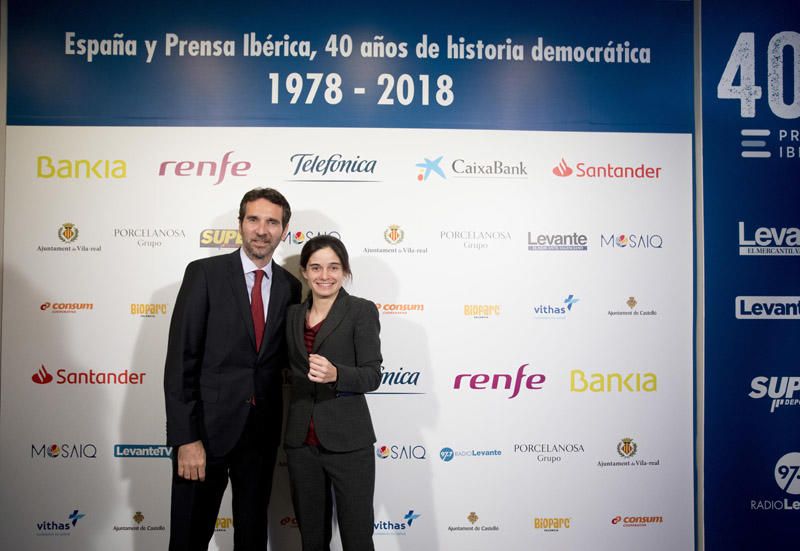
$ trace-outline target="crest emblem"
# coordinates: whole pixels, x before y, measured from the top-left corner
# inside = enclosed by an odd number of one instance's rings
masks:
[[[143,514],[139,511],[137,511],[132,517],[134,521],[135,521],[137,525],[141,524],[144,519],[144,518]]]
[[[638,447],[632,438],[623,438],[617,446],[617,450],[620,456],[627,458],[629,458],[635,455]]]
[[[627,306],[632,310],[638,304],[635,298],[636,297],[631,296],[626,302]]]
[[[391,244],[396,244],[402,241],[404,237],[404,233],[400,226],[394,224],[390,225],[384,233],[384,237],[387,242]]]
[[[471,513],[467,516],[467,520],[473,525],[476,523],[479,518],[476,514],[475,512],[469,512]]]
[[[77,227],[72,223],[65,223],[61,225],[58,231],[58,236],[61,241],[66,243],[70,243],[76,240],[78,236],[79,232]]]

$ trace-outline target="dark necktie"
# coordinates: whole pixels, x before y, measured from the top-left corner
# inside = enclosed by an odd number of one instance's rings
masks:
[[[264,307],[262,297],[262,282],[264,273],[261,269],[254,271],[255,277],[255,281],[251,295],[251,312],[254,325],[255,333],[256,351],[260,349],[265,327],[265,322]]]

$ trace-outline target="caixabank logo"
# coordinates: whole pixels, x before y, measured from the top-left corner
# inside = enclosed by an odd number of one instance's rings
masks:
[[[433,159],[425,157],[423,161],[416,164],[415,166],[418,170],[417,177],[417,181],[422,182],[426,182],[433,174],[440,179],[446,179],[445,173],[441,166],[441,163],[443,159],[443,154]]]
[[[492,180],[515,180],[528,179],[528,167],[524,160],[504,158],[457,158],[450,163],[450,167],[454,178],[465,178],[480,179],[481,181]]]
[[[77,526],[80,520],[86,517],[86,513],[82,513],[79,509],[74,509],[71,513],[67,515],[65,519],[42,520],[36,522],[36,536],[70,536]]]
[[[147,374],[146,372],[137,372],[126,369],[120,372],[104,371],[98,371],[91,369],[88,371],[78,371],[68,370],[63,368],[56,370],[55,376],[48,371],[43,363],[38,370],[32,375],[31,380],[38,385],[47,385],[51,384],[72,386],[73,385],[140,385],[144,383],[144,379]]]
[[[661,180],[663,167],[649,165],[645,163],[621,164],[608,162],[602,163],[579,161],[572,165],[562,157],[551,169],[552,174],[560,178],[571,178],[591,180],[598,180],[596,179],[647,183]]]
[[[784,497],[771,496],[750,500],[750,510],[772,513],[800,512],[800,501],[795,497],[785,497],[786,496],[800,496],[800,452],[789,452],[779,458],[774,468],[774,478]]]
[[[760,400],[766,398],[770,408],[770,414],[782,407],[797,408],[800,404],[800,376],[757,376],[752,379],[751,384],[751,390],[748,395],[751,399]]]

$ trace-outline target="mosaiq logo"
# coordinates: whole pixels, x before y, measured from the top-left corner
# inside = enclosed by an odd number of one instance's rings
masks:
[[[630,250],[641,249],[659,249],[663,248],[663,237],[659,234],[639,234],[635,233],[629,234],[620,233],[618,234],[601,234],[601,248],[609,248]]]
[[[91,443],[52,443],[54,444],[31,445],[31,458],[52,458],[81,459],[96,459],[97,455],[97,449],[95,444]]]
[[[631,165],[620,165],[612,163],[594,164],[583,161],[577,162],[574,169],[565,159],[561,159],[552,169],[552,173],[556,176],[564,178],[572,176],[576,178],[583,179],[641,180],[645,181],[652,180],[657,180],[661,178],[662,167],[649,165],[642,163]]]
[[[425,447],[419,444],[401,445],[384,445],[376,446],[376,456],[381,459],[402,460],[425,460],[427,452]]]

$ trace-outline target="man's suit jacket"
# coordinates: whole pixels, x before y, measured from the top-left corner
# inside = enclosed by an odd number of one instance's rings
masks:
[[[285,440],[285,445],[290,448],[303,446],[312,416],[316,434],[322,446],[330,451],[341,452],[352,451],[375,443],[375,435],[364,393],[375,390],[381,383],[380,325],[376,306],[370,301],[350,295],[342,288],[337,297],[315,338],[311,352],[323,356],[336,366],[338,377],[336,383],[324,384],[311,382],[307,377],[309,362],[304,336],[306,314],[311,305],[311,300],[290,307],[287,316],[287,340],[292,386]]]
[[[250,397],[255,397],[259,414],[264,414],[259,426],[264,438],[276,444],[280,434],[282,410],[282,370],[287,364],[285,340],[285,316],[288,305],[299,303],[301,288],[299,281],[273,262],[266,326],[261,348],[257,353],[250,303],[239,250],[232,253],[194,261],[188,265],[175,304],[170,327],[164,379],[167,425],[167,444],[175,447],[198,440],[202,441],[209,456],[222,457],[233,448],[242,433],[251,408]]]

